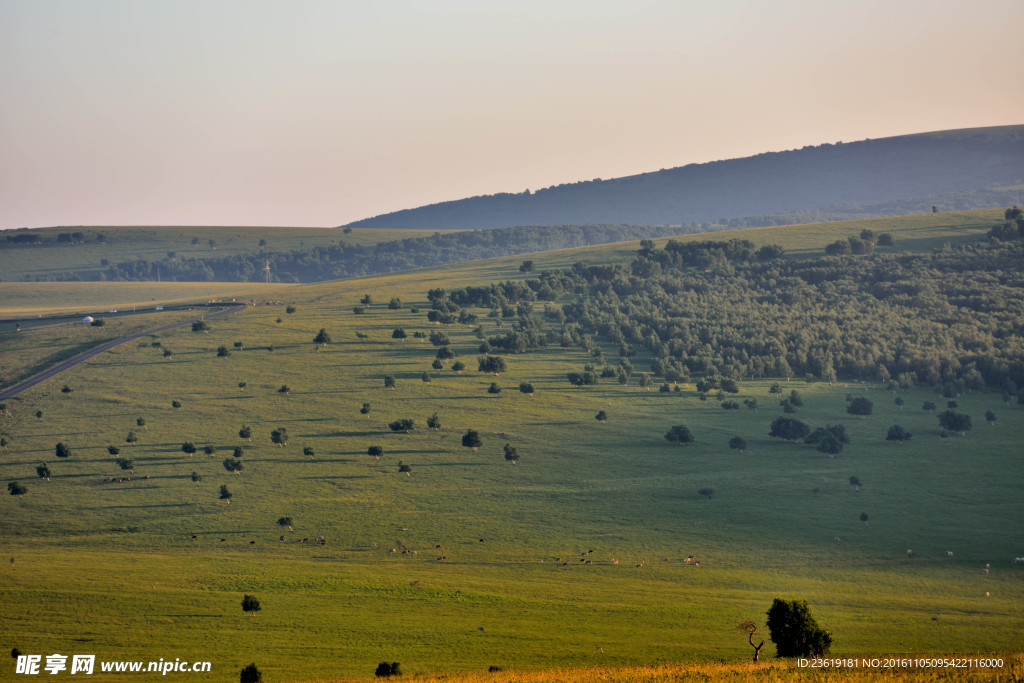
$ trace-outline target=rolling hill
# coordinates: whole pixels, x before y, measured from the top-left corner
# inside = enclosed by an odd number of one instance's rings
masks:
[[[825,144],[789,151],[764,153],[752,157],[695,164],[609,180],[595,179],[538,190],[473,197],[385,214],[350,223],[354,227],[441,229],[600,223],[671,225],[683,223],[734,223],[733,227],[795,223],[824,219],[921,213],[935,206],[942,211],[1024,203],[1024,125],[926,133],[846,143]]]
[[[644,665],[748,661],[751,648],[735,627],[742,618],[760,619],[774,596],[806,598],[820,622],[835,633],[834,655],[1015,652],[1024,621],[1017,497],[1024,471],[1016,454],[1024,429],[1014,397],[975,384],[969,363],[945,362],[958,343],[980,358],[1019,354],[1019,333],[998,303],[1020,289],[1019,277],[1003,263],[1019,246],[989,244],[984,232],[998,216],[930,216],[736,232],[734,246],[701,248],[701,236],[535,254],[536,273],[522,273],[518,256],[353,280],[275,287],[286,302],[255,305],[209,324],[209,331],[174,330],[121,347],[9,401],[0,415],[0,480],[23,484],[26,494],[1,496],[0,535],[5,553],[0,584],[0,646],[28,653],[95,653],[100,660],[210,660],[217,679],[236,680],[241,667],[255,661],[267,680],[317,680],[371,675],[379,661],[400,662],[406,674]],[[863,379],[757,375],[755,351],[771,351],[774,338],[792,348],[794,369],[804,348],[872,362]],[[719,398],[699,370],[673,387],[665,374],[643,385],[664,350],[659,337],[667,329],[686,344],[684,356],[737,374],[738,392]],[[751,306],[777,307],[762,288],[815,297],[800,320],[759,316],[772,334],[726,335]],[[839,454],[769,436],[772,422],[789,414],[815,427],[843,427],[850,440]],[[877,366],[938,349],[938,386],[903,379],[892,389]],[[867,231],[895,237],[872,254],[827,257],[829,244],[863,238]],[[0,349],[15,364],[47,331],[41,326],[20,333],[3,330]],[[976,419],[966,436],[946,432],[925,402],[948,404]],[[867,316],[885,325],[829,344],[827,324]],[[567,377],[629,361],[634,373],[576,387]],[[887,290],[850,293],[872,268],[890,273]],[[500,340],[535,331],[546,344],[498,353]],[[691,444],[669,444],[665,431],[683,423],[693,431]],[[803,400],[796,413],[785,413],[774,385]],[[848,413],[853,396],[874,401],[870,416]],[[500,374],[479,370],[480,356],[506,359]],[[914,435],[900,444],[886,438],[895,423]],[[764,260],[749,255],[774,243],[786,252]],[[240,609],[246,593],[263,604],[256,616]],[[462,445],[471,428],[482,437],[478,451]],[[978,275],[969,280],[952,270],[961,260]],[[64,284],[95,292],[116,283]],[[661,312],[684,300],[689,312]],[[313,344],[322,328],[331,340]],[[453,320],[430,321],[441,310]]]

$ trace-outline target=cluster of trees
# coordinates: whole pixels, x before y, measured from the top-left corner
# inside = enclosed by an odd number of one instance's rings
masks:
[[[546,343],[580,347],[599,355],[597,339],[618,346],[620,359],[600,374],[628,381],[633,369],[629,360],[640,348],[648,352],[651,373],[670,382],[687,381],[691,374],[732,379],[797,376],[833,382],[839,378],[880,381],[904,388],[920,385],[938,386],[947,397],[988,387],[1002,387],[1011,396],[1024,384],[1024,343],[1019,322],[1024,316],[1019,267],[1024,257],[1024,240],[966,244],[956,249],[947,246],[929,254],[876,254],[851,257],[783,258],[782,249],[738,240],[685,243],[671,241],[660,251],[646,239],[631,265],[575,265],[569,270],[541,272],[539,278],[433,293],[433,309],[451,316],[468,307],[490,308],[489,317],[510,321],[509,331],[486,342],[493,351],[523,351]],[[532,315],[536,303],[545,302],[542,316]]]
[[[472,230],[399,240],[366,246],[341,243],[268,254],[258,251],[246,254],[194,257],[176,256],[158,260],[135,259],[111,264],[104,270],[83,274],[86,278],[122,281],[156,280],[158,276],[165,281],[259,281],[266,277],[265,264],[269,256],[273,279],[284,282],[306,282],[355,277],[436,265],[540,251],[680,234],[688,231],[679,227],[632,225],[562,225],[552,226],[504,228],[493,230]],[[397,299],[388,303],[389,307],[401,307]]]

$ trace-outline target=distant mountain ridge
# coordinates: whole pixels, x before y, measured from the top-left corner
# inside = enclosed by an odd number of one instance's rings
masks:
[[[464,229],[540,225],[607,223],[660,225],[809,212],[830,212],[843,217],[876,215],[871,207],[885,204],[888,213],[912,213],[936,203],[943,210],[982,208],[996,196],[1000,204],[1017,202],[1024,194],[1024,125],[944,131],[805,147],[799,150],[764,153],[750,157],[696,164],[608,180],[595,179],[534,191],[478,196],[389,213],[347,224],[352,227],[441,229]],[[971,206],[974,192],[980,206]]]

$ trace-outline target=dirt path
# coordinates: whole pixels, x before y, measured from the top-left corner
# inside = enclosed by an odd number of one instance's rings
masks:
[[[34,386],[55,376],[98,355],[116,347],[142,337],[159,333],[187,325],[191,325],[194,320],[188,320],[152,329],[104,343],[69,360],[59,363],[51,368],[7,389],[0,391],[0,400],[11,398]],[[244,304],[230,307],[203,317],[203,319],[211,319],[238,312],[246,308]]]

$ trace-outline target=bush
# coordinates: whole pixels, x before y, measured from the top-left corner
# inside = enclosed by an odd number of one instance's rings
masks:
[[[262,675],[254,663],[251,664],[243,668],[240,673],[240,683],[261,683],[262,679]]]
[[[387,677],[401,675],[399,664],[398,662],[386,663],[388,662],[381,662],[377,667],[375,673],[376,677]]]
[[[775,643],[777,657],[807,657],[813,654],[819,656],[827,653],[832,643],[832,634],[818,625],[810,613],[807,601],[793,600],[789,601],[775,598],[771,607],[767,613],[767,624],[771,640]]]

